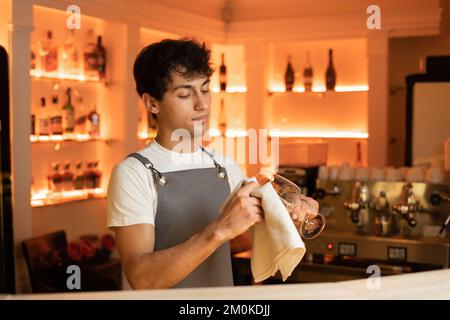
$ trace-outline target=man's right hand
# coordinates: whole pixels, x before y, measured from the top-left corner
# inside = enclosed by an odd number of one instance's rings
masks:
[[[259,187],[258,183],[254,182],[249,182],[240,188],[230,200],[224,209],[222,215],[217,222],[219,231],[228,240],[232,239],[241,234],[258,222],[262,221],[263,211],[261,205],[261,199],[249,195],[251,192]]]

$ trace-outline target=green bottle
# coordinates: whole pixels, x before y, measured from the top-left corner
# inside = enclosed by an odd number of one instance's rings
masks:
[[[66,104],[62,107],[64,115],[63,120],[64,118],[64,123],[63,128],[65,133],[73,133],[74,131],[74,125],[75,121],[74,112],[74,107],[71,102],[71,88],[69,87],[66,91],[67,96],[67,100]]]

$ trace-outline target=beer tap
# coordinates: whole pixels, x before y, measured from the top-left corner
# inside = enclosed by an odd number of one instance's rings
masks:
[[[432,205],[436,206],[441,204],[441,200],[442,201],[450,202],[450,193],[446,192],[438,191],[434,191],[430,196],[429,201]],[[448,216],[441,227],[439,234],[442,234],[447,227],[450,223],[450,213]]]
[[[406,221],[410,227],[414,227],[418,224],[415,218],[415,212],[420,211],[421,206],[418,200],[416,200],[412,185],[410,183],[403,185],[400,201],[392,205],[394,212],[400,213],[400,217]]]
[[[366,183],[356,182],[353,186],[351,200],[344,203],[345,208],[350,211],[350,214],[352,223],[357,224],[359,223],[359,216],[360,210],[368,207],[369,195],[368,187]]]

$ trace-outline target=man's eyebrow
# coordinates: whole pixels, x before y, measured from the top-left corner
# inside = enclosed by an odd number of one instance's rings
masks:
[[[193,87],[192,85],[186,84],[182,84],[184,85],[179,85],[173,88],[171,91],[176,91],[178,89],[183,88],[188,89],[192,89]],[[201,86],[202,86],[202,87],[210,82],[210,79],[208,79],[204,81]]]

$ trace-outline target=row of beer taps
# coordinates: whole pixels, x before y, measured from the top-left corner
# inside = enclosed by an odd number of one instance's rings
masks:
[[[418,224],[414,213],[426,211],[424,207],[416,197],[412,183],[407,183],[403,186],[399,200],[390,206],[385,191],[381,191],[378,197],[373,202],[370,198],[369,189],[367,183],[358,181],[353,184],[351,199],[344,202],[344,207],[348,210],[351,222],[356,225],[361,225],[361,212],[365,209],[372,209],[381,214],[376,217],[375,225],[378,226],[378,235],[386,235],[389,233],[388,228],[389,223],[387,220],[386,214],[391,208],[393,212],[398,214],[399,218],[404,220],[410,228],[415,228]],[[450,192],[435,191],[430,195],[429,202],[435,206],[440,205],[442,201],[450,202]],[[321,189],[316,190],[315,199],[322,199],[328,195],[340,195],[340,189],[337,184],[329,191],[325,191]],[[441,235],[450,223],[450,213],[441,227],[439,233]]]

